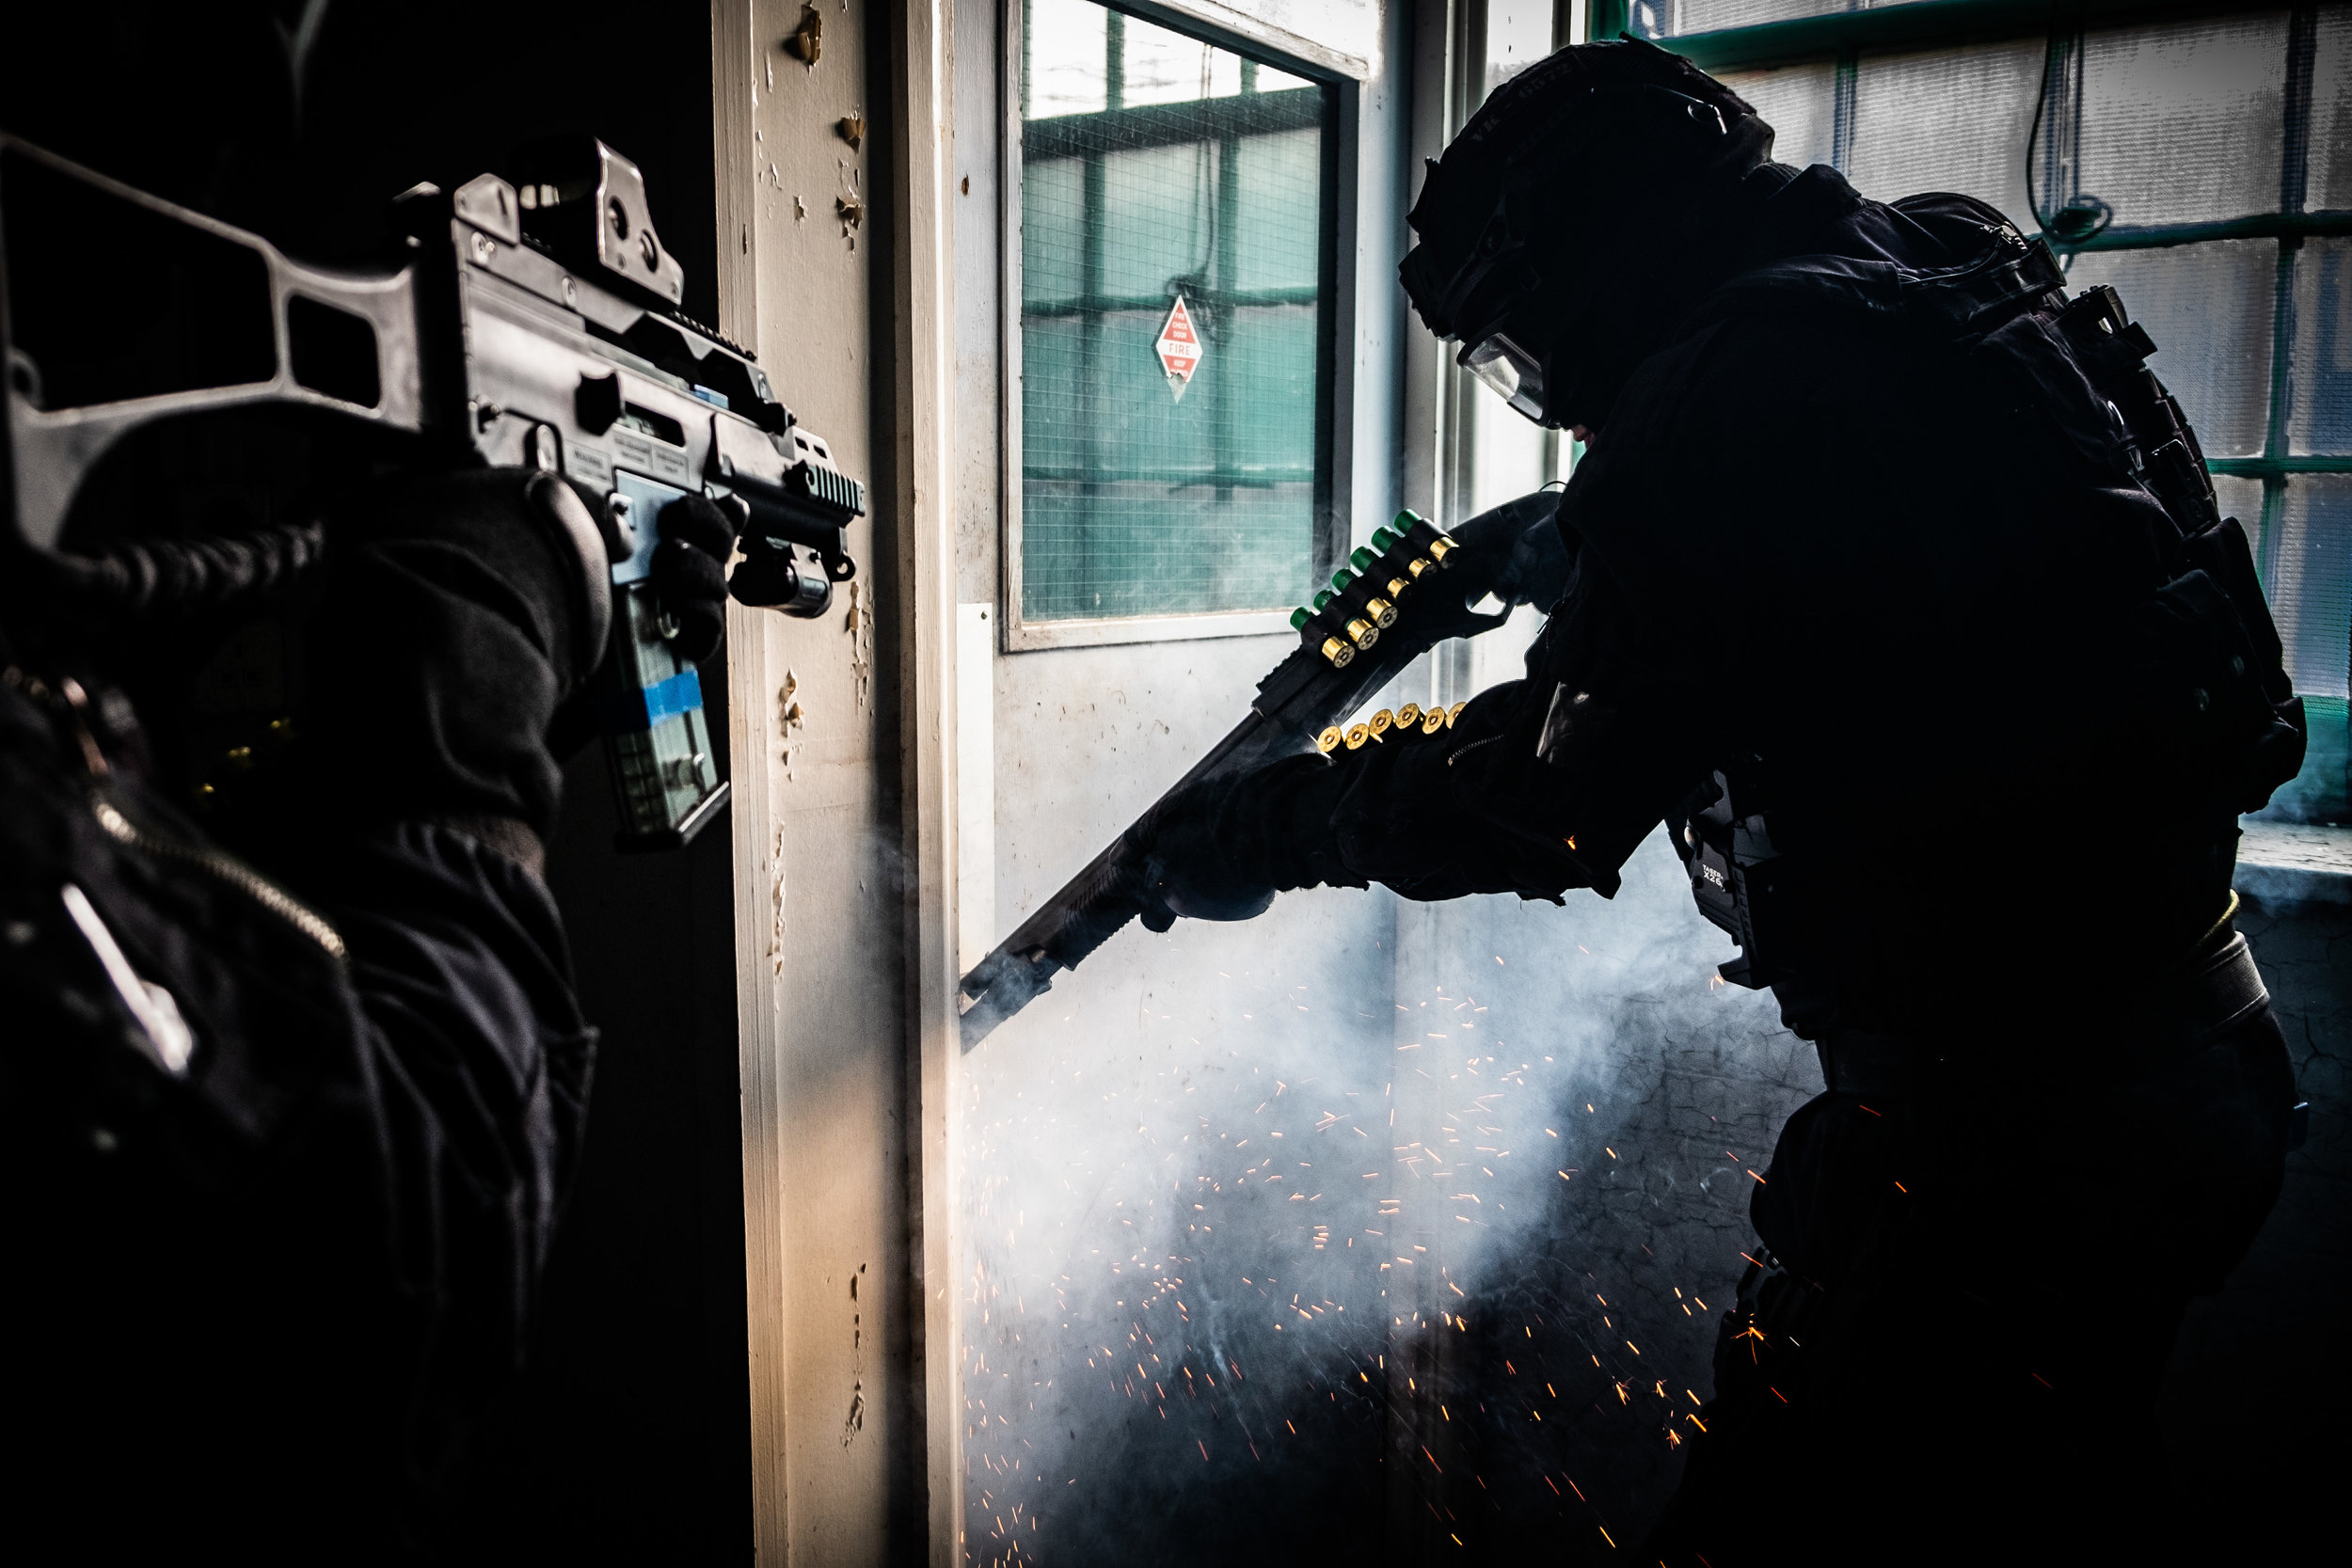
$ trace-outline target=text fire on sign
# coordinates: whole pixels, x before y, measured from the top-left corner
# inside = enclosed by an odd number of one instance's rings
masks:
[[[1202,347],[1184,297],[1179,294],[1155,343],[1155,350],[1176,400],[1181,400],[1202,357]]]

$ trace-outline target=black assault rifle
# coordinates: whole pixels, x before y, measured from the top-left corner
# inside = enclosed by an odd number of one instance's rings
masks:
[[[485,173],[450,194],[421,184],[394,201],[404,265],[367,275],[294,262],[263,240],[0,135],[0,360],[7,365],[0,477],[15,547],[54,552],[87,477],[127,436],[162,420],[222,409],[272,408],[380,436],[405,461],[531,467],[560,472],[604,499],[596,521],[610,565],[612,617],[598,704],[627,848],[675,847],[718,816],[728,787],[716,774],[695,668],[676,655],[649,579],[660,509],[697,490],[735,512],[745,555],[729,582],[737,599],[805,618],[824,613],[835,584],[855,575],[845,529],[866,510],[862,485],[838,470],[823,439],[798,425],[750,353],[678,314],[684,271],[655,233],[639,168],[592,137],[562,138],[522,151],[509,179]]]
[[[1341,728],[1341,722],[1421,655],[1449,638],[1476,636],[1503,623],[1513,604],[1552,605],[1564,590],[1567,555],[1551,520],[1558,494],[1545,489],[1465,522],[1451,536],[1408,511],[1355,552],[1313,604],[1293,612],[1302,642],[1261,682],[1249,714],[1170,788],[1169,795],[1200,781],[1228,777],[1287,755],[1375,743],[1365,723]],[[961,979],[960,990],[962,1049],[968,1051],[1050,985],[1056,973],[1075,967],[1144,909],[1121,848],[1123,835],[1096,857]],[[1472,608],[1491,595],[1506,607],[1490,614]],[[1422,721],[1446,723],[1451,715],[1435,712]]]

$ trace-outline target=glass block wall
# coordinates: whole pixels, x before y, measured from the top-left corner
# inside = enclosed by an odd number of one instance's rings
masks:
[[[1281,610],[1311,596],[1318,564],[1318,527],[1328,489],[1327,292],[1332,264],[1331,89],[1087,0],[1025,0],[1021,103],[1021,614],[1026,622]]]
[[[2352,670],[2352,5],[2275,8],[2146,5],[2102,25],[2094,8],[2058,8],[2057,32],[2040,31],[2048,19],[2000,5],[1865,6],[1846,0],[1630,0],[1622,25],[1694,58],[1750,99],[1774,126],[1780,161],[1834,164],[1867,196],[1885,200],[1926,190],[1955,190],[1992,201],[2029,232],[2045,231],[2068,266],[2071,287],[2113,284],[2160,347],[2151,365],[2183,401],[2217,475],[2223,506],[2247,525],[2313,733],[2306,769],[2265,816],[2348,822],[2346,699]],[[2088,28],[2066,21],[2093,9]]]

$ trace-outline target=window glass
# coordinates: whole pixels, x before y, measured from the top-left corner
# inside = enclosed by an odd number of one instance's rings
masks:
[[[1629,29],[1643,37],[1661,38],[1788,21],[1863,8],[1868,0],[1634,0],[1629,8]],[[1921,0],[1881,0],[1869,8],[1885,8],[1921,3]]]
[[[2084,38],[2078,190],[2108,203],[2119,226],[2202,221],[2278,210],[2288,17],[2284,11],[2217,21],[2091,32]]]
[[[1756,24],[1849,10],[1849,0],[1636,0],[1629,8],[1629,29],[1642,36],[1656,38]]]
[[[2347,697],[2347,664],[2352,661],[2352,474],[2296,474],[2288,479],[2268,591],[2272,610],[2286,649],[2287,669],[2298,692],[2326,697]]]
[[[2264,504],[2264,484],[2259,479],[2234,475],[2215,475],[2214,480],[2217,506],[2221,516],[2238,519],[2250,539],[2258,539]]]
[[[2209,458],[2257,455],[2265,450],[2270,391],[2277,243],[2269,240],[2246,240],[2148,249],[2090,252],[2074,259],[2069,273],[2070,293],[2105,283],[2117,288],[2131,317],[2142,325],[2158,347],[2149,365],[2181,401]]]
[[[1024,95],[1025,119],[1041,119],[1064,115],[1099,113],[1106,106],[1105,38],[1110,12],[1085,0],[1025,0]]]
[[[1719,79],[1751,103],[1775,133],[1772,155],[1775,161],[1801,168],[1834,162],[1836,68],[1832,62],[1821,61],[1755,70],[1720,72]]]
[[[1232,96],[1239,94],[1241,57],[1135,18],[1124,18],[1121,67],[1123,103],[1129,107]]]
[[[1549,0],[1489,0],[1486,17],[1487,90],[1552,53],[1553,9]]]
[[[1027,0],[1023,103],[1021,611],[1025,620],[1090,619],[1284,609],[1311,594],[1327,456],[1324,296],[1332,212],[1326,168],[1329,90],[1256,61],[1081,0]]]
[[[2352,7],[2323,8],[2317,19],[2307,168],[2307,208],[2316,211],[2352,209]]]
[[[2029,232],[2034,230],[2025,182],[2025,157],[2045,59],[2043,43],[2037,39],[1985,47],[1864,56],[1857,67],[1849,178],[1864,195],[1885,201],[1931,190],[1964,194],[1991,202]]]
[[[2296,454],[2344,454],[2352,451],[2352,240],[2339,237],[2305,241],[2296,265],[2292,399],[2288,449]]]

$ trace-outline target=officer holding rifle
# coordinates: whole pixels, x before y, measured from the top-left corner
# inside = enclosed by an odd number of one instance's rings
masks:
[[[10,1535],[73,1561],[367,1562],[423,1552],[475,1417],[516,1370],[580,1149],[597,1038],[577,1004],[563,922],[540,873],[559,809],[563,757],[592,736],[590,686],[617,599],[596,497],[549,470],[489,467],[423,474],[309,445],[310,483],[243,508],[236,489],[153,480],[145,459],[167,451],[183,471],[229,477],[278,430],[228,419],[165,433],[77,499],[58,548],[0,536],[0,1139],[9,1253],[7,1507]],[[117,79],[159,87],[181,120],[113,93],[105,115],[26,78],[83,57],[25,46],[8,73],[0,127],[246,222],[277,201],[296,233],[311,221],[301,186],[271,176],[299,118],[318,5],[292,8],[300,39],[269,6],[130,10],[83,41],[119,54]],[[688,668],[718,648],[735,516],[696,495],[652,516],[650,583],[673,648]],[[308,689],[301,716],[249,750],[233,791],[189,776],[183,741],[214,698],[232,699],[258,646],[264,676]],[[97,267],[96,235],[8,233],[9,308],[21,332],[41,324],[36,245],[63,245]],[[16,354],[8,369],[24,399],[57,395],[72,356]],[[90,355],[133,351],[87,322]],[[249,640],[257,620],[286,629],[284,641]]]

